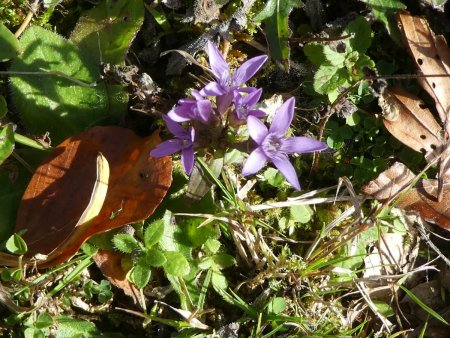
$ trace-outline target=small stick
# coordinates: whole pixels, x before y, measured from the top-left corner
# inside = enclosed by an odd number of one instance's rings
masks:
[[[35,0],[33,4],[30,6],[30,10],[19,28],[15,33],[15,37],[19,38],[30,22],[33,16],[37,11],[39,6],[39,0]]]

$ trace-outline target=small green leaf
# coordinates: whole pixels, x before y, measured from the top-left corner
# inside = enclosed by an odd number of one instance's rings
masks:
[[[132,253],[137,250],[141,248],[138,242],[135,238],[128,234],[123,233],[121,234],[116,234],[112,240],[115,247],[120,251],[124,253]]]
[[[236,262],[235,258],[230,255],[224,253],[222,254],[218,254],[213,256],[214,263],[221,269],[226,269],[224,268],[230,267],[236,264]]]
[[[380,313],[385,317],[390,317],[394,315],[395,315],[395,311],[393,309],[389,304],[379,300],[373,300],[373,302],[377,308]]]
[[[56,338],[68,338],[81,337],[85,336],[86,337],[90,337],[96,333],[98,333],[97,329],[94,323],[66,316],[60,316],[55,319],[57,319],[57,323]]]
[[[167,260],[165,256],[161,251],[154,249],[150,249],[146,254],[146,258],[147,262],[150,266],[157,267],[163,266],[165,264]]]
[[[360,115],[356,112],[346,117],[346,124],[349,126],[357,126],[361,119]]]
[[[0,23],[0,61],[5,61],[14,58],[20,54],[20,47],[18,39],[14,35],[7,27],[5,27],[3,23]]]
[[[290,209],[291,218],[298,222],[303,223],[307,223],[310,221],[313,214],[313,210],[307,205],[295,205],[297,206],[292,206]]]
[[[8,110],[7,107],[7,103],[5,98],[3,97],[5,96],[0,95],[0,119],[5,117]]]
[[[43,332],[40,329],[32,327],[31,327],[24,329],[24,338],[45,338],[45,336]]]
[[[342,53],[339,53],[327,46],[324,46],[323,49],[324,56],[325,58],[325,62],[329,65],[337,67],[341,67],[343,66],[346,59],[346,54]]]
[[[166,257],[167,261],[163,266],[166,273],[170,275],[177,276],[184,276],[188,274],[190,270],[190,268],[189,264],[187,260],[181,253],[168,251],[164,253],[165,257]]]
[[[226,278],[222,273],[221,271],[217,270],[214,269],[212,275],[211,279],[211,283],[216,291],[219,290],[225,290],[228,288],[228,284]]]
[[[159,242],[162,237],[164,233],[164,223],[163,219],[159,219],[149,224],[145,230],[144,235],[144,242],[146,247],[149,248]]]
[[[14,133],[12,125],[9,124],[7,125],[1,129],[0,134],[0,164],[1,164],[10,156],[14,149],[15,144],[14,137]]]
[[[324,50],[325,46],[321,44],[313,44],[311,43],[304,46],[303,51],[310,61],[316,65],[320,66],[325,63],[326,63],[326,60]]]
[[[205,243],[205,251],[206,249],[209,253],[213,254],[217,253],[220,248],[221,244],[220,241],[219,241],[215,239],[208,239]]]
[[[349,34],[353,34],[354,37],[347,40],[352,50],[361,53],[359,54],[364,54],[370,46],[372,41],[373,35],[370,24],[365,18],[361,17],[357,17],[356,19],[349,23],[344,31],[344,35]]]
[[[141,260],[140,258],[131,272],[131,279],[134,284],[139,288],[143,288],[147,285],[150,280],[151,276],[151,269],[147,262],[145,255]]]
[[[6,245],[6,249],[10,252],[14,254],[21,255],[25,254],[27,250],[27,246],[25,241],[23,240],[21,236],[17,234],[14,234],[7,240]]]
[[[283,183],[285,180],[283,176],[277,169],[271,168],[267,168],[264,172],[264,178],[266,179],[268,183],[274,187],[280,187]]]
[[[49,327],[53,324],[53,318],[47,313],[46,312],[39,314],[39,315],[36,320],[35,325],[36,328],[41,329]]]
[[[337,68],[336,66],[328,65],[321,65],[314,76],[314,81],[313,85],[316,92],[320,94],[325,94],[334,90],[347,83],[348,74],[346,68]]]
[[[279,314],[286,309],[287,305],[285,299],[281,297],[273,297],[268,304],[267,309],[268,313],[277,314]]]

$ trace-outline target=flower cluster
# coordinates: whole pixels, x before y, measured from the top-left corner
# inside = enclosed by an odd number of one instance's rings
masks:
[[[286,154],[297,153],[307,153],[324,150],[327,146],[323,143],[307,137],[287,137],[286,134],[294,116],[295,99],[290,97],[276,112],[268,129],[261,119],[265,118],[265,113],[256,106],[262,94],[262,89],[244,86],[246,82],[253,77],[267,60],[267,56],[260,56],[249,59],[232,73],[229,66],[220,52],[213,43],[208,42],[207,51],[209,62],[214,79],[199,91],[194,89],[191,93],[193,98],[179,100],[178,105],[171,110],[163,118],[169,130],[176,138],[163,142],[149,154],[154,157],[163,157],[180,151],[183,166],[187,174],[191,174],[194,164],[194,153],[206,153],[215,154],[239,147],[242,136],[247,134],[241,132],[243,126],[247,128],[248,134],[253,141],[253,149],[244,164],[242,174],[245,176],[254,174],[264,167],[268,162],[272,162],[294,188],[300,190],[300,185],[295,171]]]

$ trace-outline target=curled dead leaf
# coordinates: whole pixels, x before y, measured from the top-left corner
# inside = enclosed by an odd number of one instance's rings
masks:
[[[28,245],[27,258],[38,254],[49,255],[46,260],[36,263],[41,267],[53,266],[70,258],[89,237],[102,232],[146,219],[151,215],[163,199],[172,181],[172,163],[170,157],[152,158],[148,153],[161,141],[157,133],[143,139],[134,134],[131,130],[118,127],[96,127],[66,140],[56,147],[52,153],[38,168],[32,178],[23,196],[18,215],[15,231],[27,230],[23,237]],[[96,202],[91,199],[97,193],[93,187],[99,178],[96,164],[99,151],[109,163],[110,173],[106,196],[99,211],[98,205],[101,195],[97,195]],[[84,215],[81,224],[79,215]]]

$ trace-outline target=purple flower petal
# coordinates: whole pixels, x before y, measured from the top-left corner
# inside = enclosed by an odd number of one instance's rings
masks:
[[[261,148],[256,148],[249,156],[246,161],[243,167],[242,174],[245,176],[253,174],[259,171],[266,164],[267,160],[267,158]]]
[[[268,131],[267,128],[262,121],[261,121],[256,117],[252,116],[248,116],[247,123],[247,128],[249,132],[250,137],[259,145],[263,142],[264,138],[268,135]]]
[[[294,168],[285,154],[279,154],[279,156],[273,157],[272,161],[276,167],[283,175],[286,179],[295,189],[300,190],[300,183],[299,183],[297,175]]]
[[[179,151],[182,149],[183,143],[181,140],[176,139],[172,139],[172,140],[165,141],[160,144],[154,149],[150,152],[150,156],[155,157],[161,157],[170,155]]]
[[[190,175],[193,169],[195,159],[194,158],[194,154],[193,147],[190,147],[183,149],[181,155],[181,159],[183,167],[187,175]]]
[[[225,78],[229,78],[230,72],[229,66],[220,52],[216,46],[210,41],[208,41],[207,48],[207,52],[209,59],[209,63],[212,71],[215,76],[218,80]]]
[[[218,96],[226,94],[228,92],[217,82],[209,82],[204,88],[200,90],[200,94],[204,96]]]
[[[200,120],[204,123],[208,123],[213,112],[212,107],[212,103],[208,100],[203,100],[205,99],[197,101],[197,107]]]
[[[266,114],[264,111],[257,109],[255,109],[253,110],[248,111],[248,115],[250,116],[254,116],[258,118],[261,118],[267,115]]]
[[[291,97],[283,103],[283,104],[277,111],[272,121],[269,131],[270,132],[279,136],[284,135],[287,131],[292,121],[294,114],[295,101],[294,97]]]
[[[194,89],[194,90],[191,91],[192,96],[196,99],[194,100],[203,100],[204,98],[200,93],[199,91]]]
[[[231,92],[217,97],[216,102],[217,106],[217,110],[221,113],[224,113],[229,106],[230,106],[232,101],[233,101],[233,93]]]
[[[168,111],[167,115],[171,120],[180,123],[185,122],[191,120],[190,111],[186,106],[178,106]]]
[[[317,151],[321,151],[327,149],[327,145],[317,140],[306,137],[291,137],[284,140],[280,149],[281,152],[288,153],[309,153]]]
[[[262,94],[262,89],[259,89],[251,92],[242,98],[241,104],[246,105],[249,107],[251,107],[255,105],[259,100]]]
[[[267,55],[260,55],[262,56],[255,57],[248,60],[239,67],[233,74],[232,78],[234,86],[240,86],[251,78],[261,67],[265,63],[267,59]]]
[[[165,122],[167,127],[171,133],[175,136],[179,138],[185,138],[186,132],[187,131],[169,117],[167,115],[163,115],[162,118],[163,118]]]

